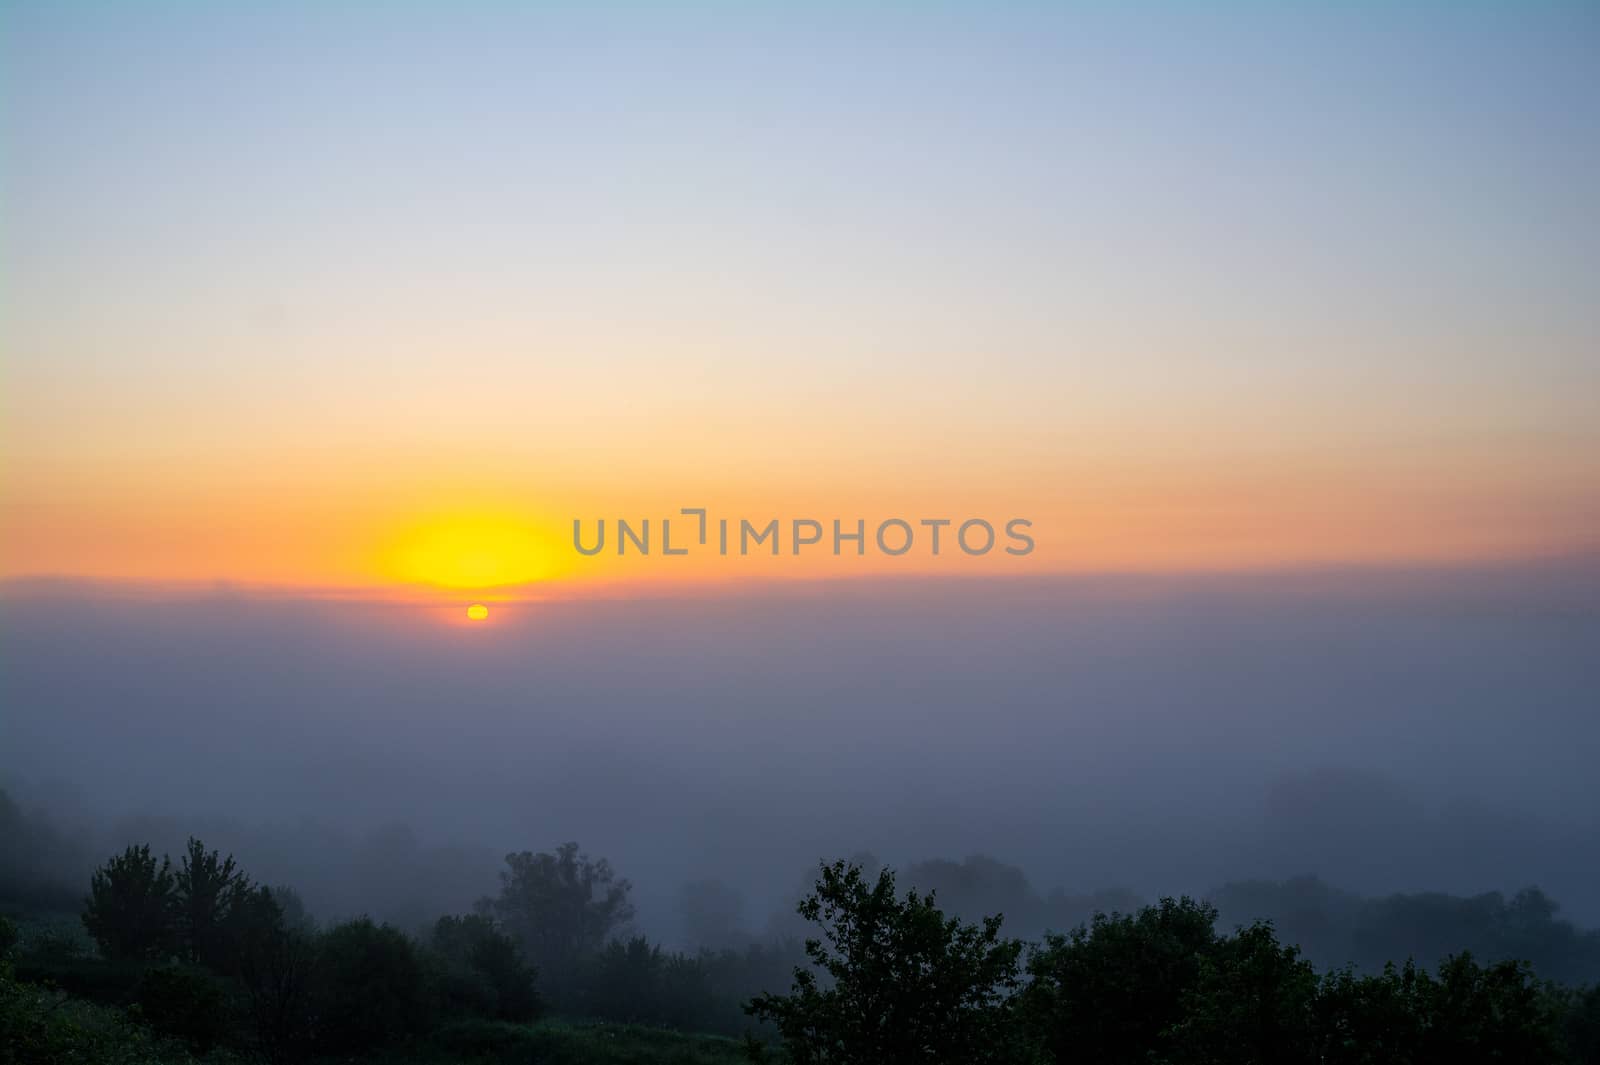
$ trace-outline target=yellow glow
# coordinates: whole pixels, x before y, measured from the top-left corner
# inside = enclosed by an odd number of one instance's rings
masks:
[[[487,619],[489,612],[487,607],[482,604],[473,604],[467,608],[466,614],[469,619],[475,621],[481,621]]]
[[[493,517],[454,517],[424,523],[402,536],[383,567],[397,580],[453,588],[485,588],[525,583],[548,576],[550,555],[529,526],[512,519]]]

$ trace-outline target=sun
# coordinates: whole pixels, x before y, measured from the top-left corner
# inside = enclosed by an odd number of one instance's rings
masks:
[[[483,589],[524,583],[548,576],[550,552],[544,549],[531,525],[514,519],[486,516],[456,516],[419,523],[400,536],[386,558],[384,567],[394,579],[457,589]]]
[[[482,621],[488,619],[489,611],[486,605],[480,604],[473,604],[467,607],[466,614],[469,620],[478,621]]]

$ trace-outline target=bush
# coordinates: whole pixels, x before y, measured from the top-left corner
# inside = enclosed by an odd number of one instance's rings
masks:
[[[433,1046],[455,1058],[476,1061],[524,1061],[539,1060],[536,1053],[540,1041],[528,1026],[479,1018],[458,1021],[442,1026],[430,1041]]]
[[[587,1022],[574,1023],[545,1021],[533,1026],[474,1020],[453,1023],[442,1028],[428,1043],[441,1062],[471,1062],[477,1065],[529,1065],[644,1065],[732,1065],[745,1059],[741,1045],[734,1040],[713,1036],[686,1034],[654,1028]]]
[[[317,966],[313,983],[313,1011],[318,1020],[315,1039],[320,1048],[330,1053],[359,1052],[427,1031],[433,1020],[433,1001],[425,969],[412,942],[397,929],[363,918],[333,927],[320,938]]]
[[[0,1065],[191,1065],[198,1060],[183,1046],[163,1039],[119,1010],[68,998],[60,993],[15,980],[0,967]]]
[[[512,939],[497,929],[490,919],[479,914],[460,917],[442,917],[435,926],[432,944],[442,963],[441,995],[447,1010],[511,1022],[528,1022],[540,1015],[542,1004],[536,988],[536,971],[523,960],[520,949]]]
[[[73,922],[52,920],[30,922],[29,927],[20,930],[16,956],[30,964],[47,965],[69,963],[86,959],[94,953],[94,945],[80,927],[75,927]]]
[[[15,961],[14,970],[17,979],[55,988],[97,1003],[114,1006],[126,1006],[135,1001],[137,986],[150,963],[129,960],[105,961],[91,957],[37,957],[30,951],[23,951]]]
[[[295,1061],[302,1057],[314,1040],[318,1006],[316,999],[321,949],[320,936],[303,928],[279,928],[241,956],[238,974],[246,1008],[259,1048],[270,1061]]]
[[[767,984],[739,979],[745,975],[738,970],[744,957],[738,953],[689,955],[664,951],[641,936],[624,941],[613,941],[581,969],[574,1003],[585,1015],[613,1022],[669,1027],[681,1030],[741,1034],[752,1027],[741,1004],[744,999]]]
[[[136,1003],[142,1017],[157,1032],[183,1041],[197,1052],[204,1053],[223,1040],[230,1029],[230,1010],[224,986],[210,973],[193,966],[168,965],[146,971],[137,988]]]

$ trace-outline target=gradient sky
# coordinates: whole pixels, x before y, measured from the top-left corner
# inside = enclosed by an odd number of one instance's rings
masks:
[[[359,586],[438,578],[410,560],[443,550],[503,551],[511,578],[1211,568],[1538,557],[1600,549],[1600,9],[1593,4],[1233,5],[977,5],[610,7],[492,4],[5,4],[0,9],[1,574]],[[731,517],[1030,517],[1040,549],[1027,559],[598,560],[580,565],[569,545],[571,518],[657,517],[696,504]]]

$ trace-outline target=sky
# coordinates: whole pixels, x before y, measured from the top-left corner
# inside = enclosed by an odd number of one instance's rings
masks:
[[[782,577],[1275,569],[1311,565],[1494,563],[1594,553],[1600,524],[1600,12],[1584,4],[1253,5],[681,5],[6,3],[0,16],[0,575],[381,590],[511,584],[530,590]],[[909,555],[585,558],[571,548],[572,521],[663,519],[686,506],[735,519],[1029,519],[1038,548],[1027,556]]]
[[[1200,892],[1229,879],[1311,873],[1359,891],[1547,889],[1582,922],[1600,922],[1600,792],[1591,757],[1600,739],[1600,8],[1593,4],[916,4],[104,3],[0,1],[0,788],[112,849],[198,830],[333,913],[400,913],[371,890],[412,891],[408,875],[340,882],[320,832],[481,847],[483,884],[412,899],[424,917],[471,904],[504,852],[579,841],[651,891],[711,873],[776,904],[814,861],[868,850],[894,863],[983,852],[1025,867],[1039,886]],[[782,550],[718,553],[716,523],[777,519]],[[998,545],[978,557],[950,545],[961,522],[983,519]],[[651,553],[616,554],[619,519],[652,527]],[[833,521],[866,523],[864,554],[828,549]],[[904,556],[870,542],[891,517],[918,537]],[[610,533],[597,556],[573,549],[573,522]],[[822,543],[793,552],[794,521],[817,521]],[[932,553],[924,521],[945,519],[943,552]],[[1017,519],[1035,549],[1008,553]],[[118,819],[161,817],[165,836]]]

